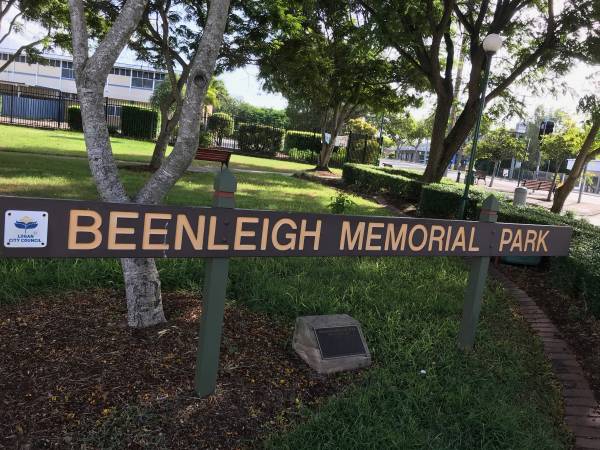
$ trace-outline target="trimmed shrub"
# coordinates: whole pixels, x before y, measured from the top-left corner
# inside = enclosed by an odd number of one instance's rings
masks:
[[[199,143],[198,147],[201,148],[207,148],[212,146],[213,144],[213,135],[209,132],[201,130],[199,136]]]
[[[370,193],[385,192],[395,197],[410,200],[418,200],[420,193],[423,184],[418,180],[413,179],[394,174],[388,173],[372,166],[357,164],[344,164],[342,178],[346,184],[356,186],[361,192]]]
[[[419,180],[421,179],[422,175],[421,171],[406,169],[387,167],[381,167],[377,170],[385,171],[384,172],[403,176],[409,178]]]
[[[380,152],[380,147],[378,141],[374,139],[360,139],[358,140],[353,140],[350,145],[351,148],[349,162],[352,163],[358,163],[375,165],[378,163]]]
[[[464,186],[457,184],[452,184],[432,183],[422,187],[420,200],[418,208],[419,215],[425,217],[452,219],[458,219],[457,215],[460,205],[464,189]],[[485,192],[471,188],[470,193],[469,200],[466,207],[466,217],[470,219],[477,217],[478,207],[486,196]]]
[[[72,106],[67,108],[67,121],[70,129],[76,131],[83,131],[82,121],[81,110],[79,106]]]
[[[225,113],[215,113],[208,117],[207,124],[207,128],[213,135],[217,144],[217,145],[221,145],[223,138],[228,137],[232,135],[234,130],[234,123],[233,119],[229,114]]]
[[[307,151],[310,151],[314,153],[319,153],[321,150],[321,137],[319,133],[291,130],[286,132],[285,137],[284,152],[287,153],[292,149]]]
[[[272,155],[282,150],[285,130],[278,128],[262,125],[241,123],[237,132],[238,145],[242,152]]]
[[[156,138],[158,121],[158,113],[150,109],[127,105],[121,106],[121,136],[141,139],[152,140]]]

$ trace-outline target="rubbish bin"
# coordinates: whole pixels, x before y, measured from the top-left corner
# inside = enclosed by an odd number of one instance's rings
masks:
[[[527,189],[523,187],[517,187],[514,192],[513,205],[516,206],[525,206],[527,197]]]

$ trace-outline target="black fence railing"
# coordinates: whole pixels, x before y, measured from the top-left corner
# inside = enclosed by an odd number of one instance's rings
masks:
[[[0,84],[0,123],[11,124],[40,128],[61,129],[69,129],[68,116],[68,108],[81,106],[76,93],[72,94],[45,88],[7,84]],[[108,128],[120,134],[122,126],[122,106],[136,106],[150,109],[150,104],[141,102],[105,98],[105,112]]]

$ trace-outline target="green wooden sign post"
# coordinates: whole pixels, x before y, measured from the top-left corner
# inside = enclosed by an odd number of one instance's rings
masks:
[[[461,322],[458,340],[458,346],[463,350],[471,350],[474,344],[476,329],[479,318],[482,302],[483,293],[485,288],[490,260],[489,256],[473,257],[466,289]],[[479,219],[482,222],[496,222],[498,213],[499,203],[496,197],[489,195],[483,203]]]
[[[200,397],[208,396],[215,391],[219,361],[220,348],[229,264],[229,258],[206,258],[205,263],[202,312],[200,320],[199,335],[195,373],[195,390]],[[214,189],[213,206],[220,208],[235,208],[234,195],[237,185],[234,175],[228,168],[224,168],[215,178]]]

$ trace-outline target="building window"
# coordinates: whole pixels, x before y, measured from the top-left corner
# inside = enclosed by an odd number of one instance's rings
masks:
[[[153,89],[153,72],[139,71],[134,70],[132,73],[132,77],[131,86],[135,88],[149,89]]]
[[[0,60],[4,60],[5,61],[9,59],[9,54],[5,53],[0,53]]]
[[[156,73],[154,74],[155,76],[154,89],[156,89],[165,79],[165,74],[163,73]]]
[[[131,69],[117,68],[116,67],[112,69],[110,73],[115,75],[126,76],[128,77],[131,76]]]
[[[68,61],[62,61],[62,68],[61,77],[64,79],[72,79],[76,78],[74,76],[73,63]]]

